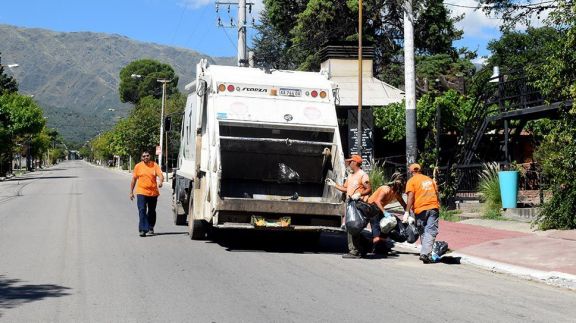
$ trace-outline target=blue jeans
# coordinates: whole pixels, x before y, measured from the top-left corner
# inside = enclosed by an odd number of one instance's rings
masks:
[[[438,229],[439,209],[429,209],[431,210],[426,210],[420,213],[416,214],[416,225],[420,233],[421,244],[421,248],[420,255],[430,255],[432,251],[434,242],[436,237],[438,233]]]
[[[148,196],[137,194],[137,205],[139,213],[139,231],[143,231],[147,232],[151,229],[153,229],[156,222],[156,214],[157,196]]]

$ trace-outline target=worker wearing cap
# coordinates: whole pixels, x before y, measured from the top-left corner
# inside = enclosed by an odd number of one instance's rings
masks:
[[[349,159],[345,159],[347,169],[350,173],[343,185],[336,184],[331,178],[326,180],[327,185],[335,187],[339,191],[346,193],[347,199],[367,201],[368,197],[371,192],[371,187],[368,174],[362,170],[362,157],[358,155],[352,155]],[[366,244],[361,234],[353,236],[348,232],[348,243],[349,253],[342,256],[345,258],[358,258],[363,257],[366,253]]]
[[[409,172],[413,175],[406,184],[407,202],[406,212],[404,213],[403,222],[412,222],[415,220],[410,216],[409,212],[412,208],[415,215],[418,227],[424,229],[420,237],[421,243],[420,260],[426,264],[432,262],[431,255],[433,245],[438,232],[439,202],[437,185],[434,180],[427,176],[420,173],[421,168],[419,164],[414,163],[409,166]]]

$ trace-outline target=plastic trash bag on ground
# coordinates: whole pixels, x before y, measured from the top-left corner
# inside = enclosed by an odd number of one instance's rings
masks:
[[[384,212],[384,216],[380,221],[379,225],[380,225],[381,232],[384,234],[387,234],[394,229],[397,225],[397,218],[389,213],[388,212]]]
[[[432,253],[438,255],[436,256],[440,257],[446,253],[448,249],[448,243],[444,241],[435,241],[433,245],[433,248]]]
[[[353,235],[360,234],[367,224],[366,218],[364,217],[362,213],[356,206],[356,202],[351,200],[347,204],[346,208],[345,223],[345,227],[347,232]]]
[[[404,242],[413,243],[417,241],[419,237],[419,233],[417,228],[414,224],[402,223],[401,219],[396,218],[397,222],[396,226],[389,234],[390,238],[397,242]]]

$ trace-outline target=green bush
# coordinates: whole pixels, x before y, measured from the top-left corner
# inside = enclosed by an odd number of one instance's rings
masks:
[[[535,223],[543,230],[554,229],[576,229],[576,110],[574,107],[572,110],[563,114],[563,118],[556,121],[552,130],[545,137],[545,139],[536,152],[536,157],[538,161],[542,166],[544,176],[547,180],[549,187],[553,194],[550,200],[546,201],[543,205],[540,213]]]
[[[386,177],[385,179],[385,174],[384,169],[383,167],[377,164],[373,164],[372,169],[368,172],[370,183],[372,187],[373,192],[379,187],[387,183],[388,181]]]
[[[499,166],[497,163],[489,163],[484,164],[483,169],[479,176],[480,181],[478,186],[478,190],[481,196],[482,201],[485,203],[484,210],[484,217],[494,218],[501,216],[500,210],[502,206],[498,176]]]

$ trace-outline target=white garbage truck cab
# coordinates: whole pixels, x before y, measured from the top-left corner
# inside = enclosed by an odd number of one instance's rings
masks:
[[[345,174],[344,157],[342,149],[331,82],[321,73],[277,70],[270,71],[254,68],[208,65],[205,59],[197,65],[196,81],[186,87],[189,92],[183,119],[178,165],[173,178],[173,204],[175,225],[188,225],[191,239],[204,239],[209,228],[230,228],[319,231],[340,229],[344,206],[342,193],[324,183],[328,177],[342,184]]]

